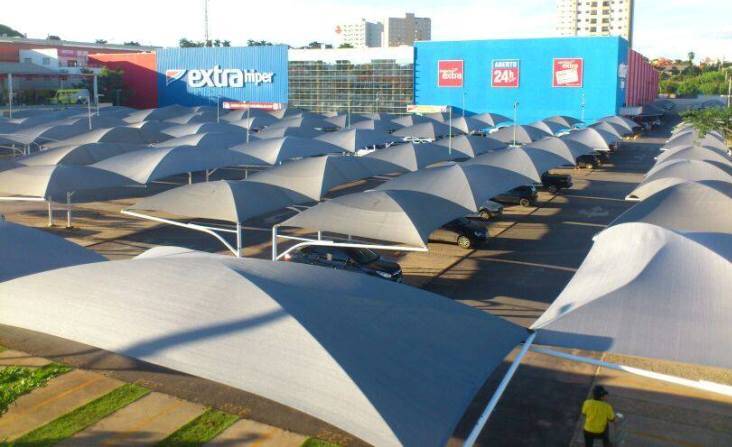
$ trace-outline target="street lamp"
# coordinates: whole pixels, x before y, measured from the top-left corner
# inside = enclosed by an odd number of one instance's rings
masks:
[[[518,101],[515,101],[513,105],[514,116],[513,117],[514,124],[513,127],[513,146],[516,147],[517,143],[516,144],[517,136],[517,115],[518,111],[519,103]]]

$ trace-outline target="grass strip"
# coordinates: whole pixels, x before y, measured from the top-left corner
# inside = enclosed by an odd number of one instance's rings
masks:
[[[238,416],[217,410],[209,409],[202,414],[184,425],[158,444],[157,447],[195,447],[203,445],[215,437],[238,420]]]
[[[12,445],[15,447],[26,446],[41,447],[53,445],[92,425],[111,414],[148,394],[150,390],[135,384],[125,384],[98,398],[36,429],[17,439]]]
[[[308,438],[302,445],[301,447],[340,447],[340,445],[338,444],[326,441],[316,438]]]
[[[37,368],[11,366],[0,369],[0,415],[4,414],[8,409],[11,404],[21,396],[30,392],[37,388],[44,386],[53,378],[71,370],[71,368],[60,364],[53,363]]]

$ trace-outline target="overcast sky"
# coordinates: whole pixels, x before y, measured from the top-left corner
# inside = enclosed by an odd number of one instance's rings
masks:
[[[230,40],[233,45],[243,45],[248,39],[265,40],[299,46],[315,40],[332,43],[336,40],[335,25],[364,18],[375,21],[387,16],[401,16],[407,11],[432,18],[432,39],[447,40],[555,36],[555,0],[472,0],[450,1],[422,0],[373,0],[365,1],[343,0],[209,0],[210,36],[216,38]],[[91,41],[104,38],[110,42],[134,40],[146,45],[175,46],[180,38],[203,40],[203,0],[117,0],[113,1],[53,0],[5,1],[0,22],[33,37],[45,38],[50,33],[68,40]],[[732,0],[636,0],[635,48],[646,56],[655,57],[662,56],[685,59],[688,52],[693,50],[700,59],[706,57],[732,59]]]

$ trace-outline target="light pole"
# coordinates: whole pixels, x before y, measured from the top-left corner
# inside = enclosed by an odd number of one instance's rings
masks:
[[[517,125],[518,127],[517,118],[517,113],[519,105],[519,101],[515,101],[513,105],[514,114],[513,119],[514,123],[513,128],[513,146],[516,147],[517,133]]]
[[[208,10],[208,0],[204,0],[204,41],[206,46],[208,46],[209,36],[209,31]]]
[[[581,111],[580,120],[584,122],[585,118],[585,104],[586,106],[585,99],[585,94],[586,93],[582,92],[581,99],[581,105],[580,103]]]

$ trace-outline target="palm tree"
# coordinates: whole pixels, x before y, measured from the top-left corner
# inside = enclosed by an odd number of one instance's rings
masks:
[[[688,54],[688,59],[690,67],[692,64],[693,66],[693,61],[695,57],[695,52],[691,51]]]

